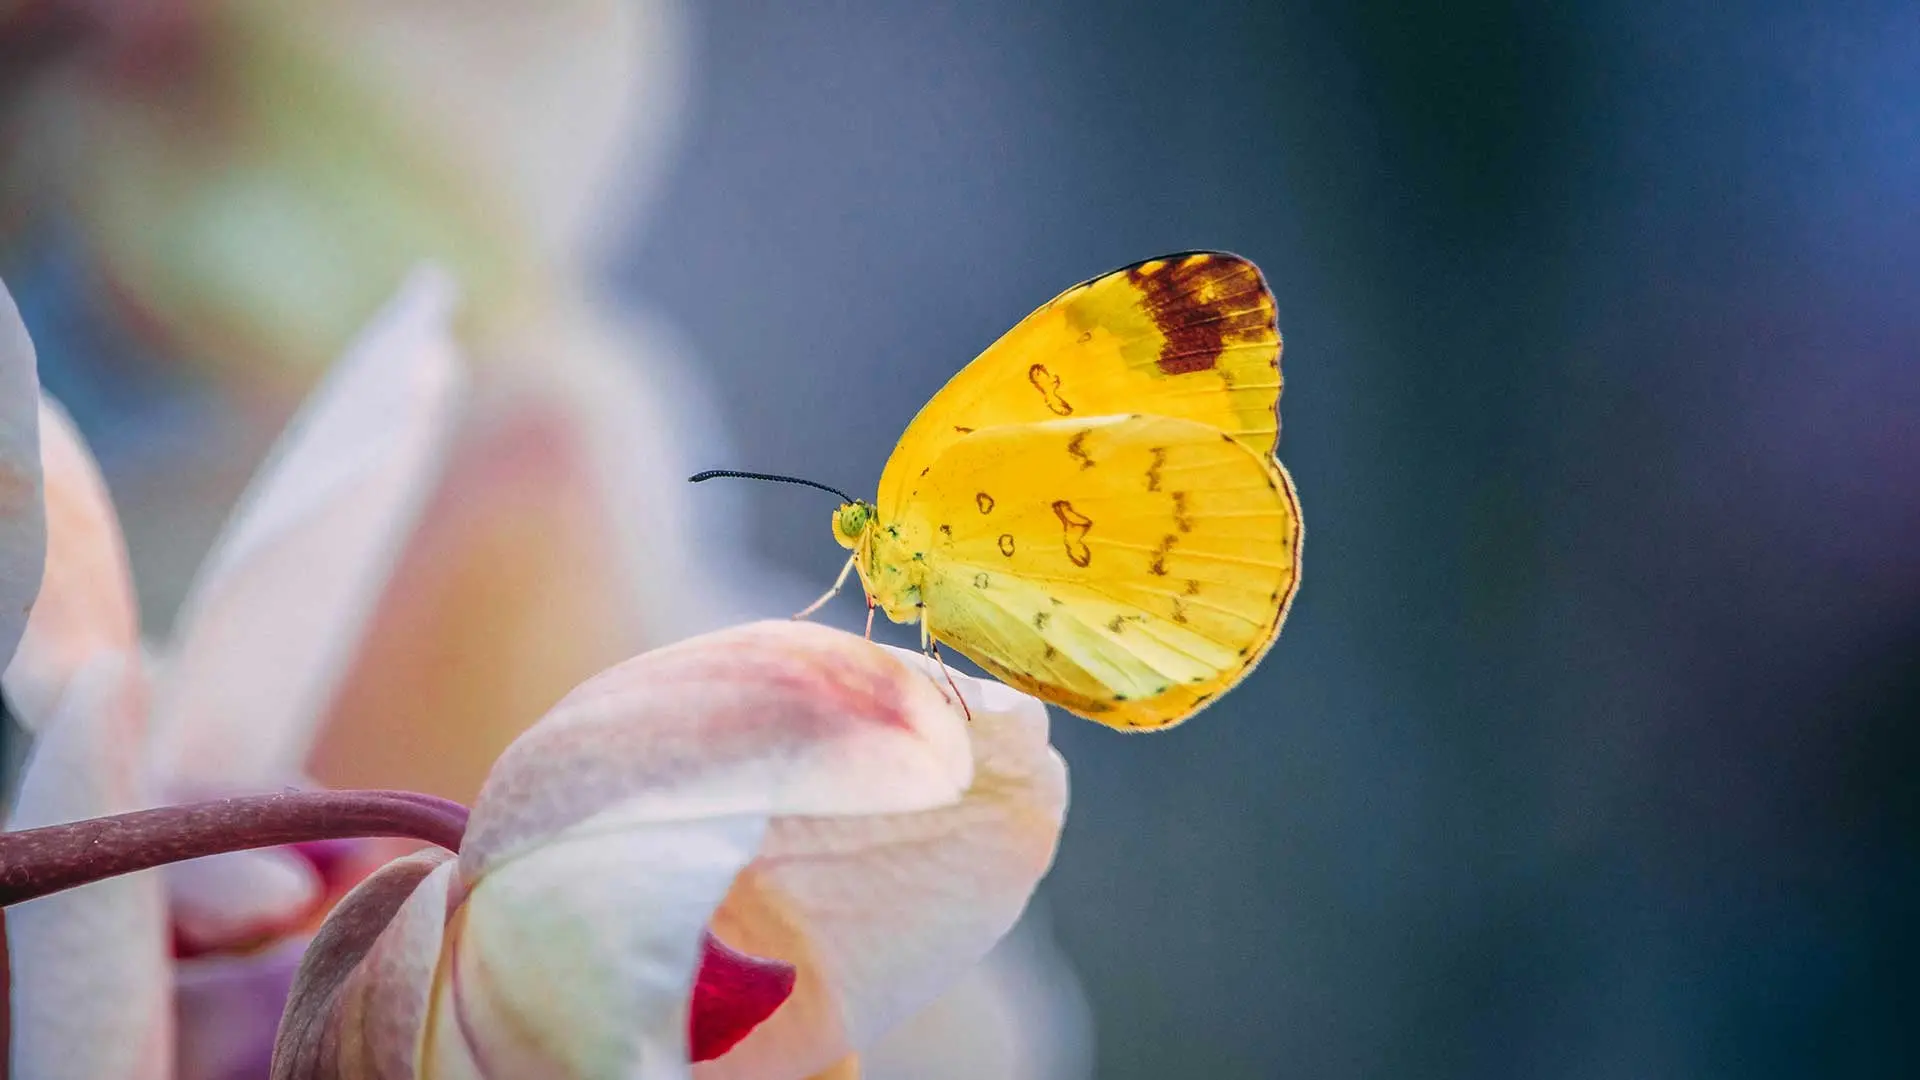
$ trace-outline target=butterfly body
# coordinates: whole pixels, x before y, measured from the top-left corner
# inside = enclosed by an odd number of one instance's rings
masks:
[[[1271,455],[1278,431],[1279,341],[1271,297],[1253,264],[1224,253],[1199,252],[1150,260],[1074,287],[1028,317],[949,382],[911,423],[882,474],[878,499],[842,504],[832,523],[871,601],[897,623],[921,622],[924,638],[950,644],[1011,685],[1097,721],[1124,729],[1161,728],[1186,719],[1243,677],[1276,637],[1298,581],[1301,526],[1292,480]]]

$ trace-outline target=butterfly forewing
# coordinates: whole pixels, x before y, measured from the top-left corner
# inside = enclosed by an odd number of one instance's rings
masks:
[[[1072,287],[1027,317],[958,374],[928,402],[903,435],[882,476],[878,496],[883,518],[943,451],[972,432],[1002,425],[1141,413],[1185,418],[1209,425],[1263,455],[1271,455],[1277,436],[1281,346],[1273,299],[1257,267],[1241,257],[1216,251],[1160,256]]]

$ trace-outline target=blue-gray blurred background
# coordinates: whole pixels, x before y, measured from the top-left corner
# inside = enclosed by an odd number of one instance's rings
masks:
[[[1908,4],[1492,3],[984,4],[960,16],[929,5],[710,5],[701,14],[694,119],[662,213],[624,260],[624,279],[680,317],[719,386],[742,460],[868,490],[905,420],[972,354],[1059,287],[1165,249],[1228,247],[1260,263],[1278,297],[1285,340],[1282,459],[1298,479],[1308,531],[1302,592],[1281,641],[1253,677],[1203,718],[1162,738],[1123,738],[1079,722],[1055,725],[1074,772],[1075,802],[1048,898],[1097,1016],[1102,1077],[1562,1077],[1912,1075],[1917,1070],[1915,721],[1920,721],[1920,9]],[[754,500],[754,542],[772,557],[824,580],[838,564],[818,497],[769,489]]]
[[[1092,1005],[1101,1078],[1916,1076],[1917,740],[1920,695],[1920,9],[1910,3],[1214,3],[1130,5],[992,0],[971,5],[702,3],[689,12],[687,107],[652,209],[614,244],[613,290],[676,326],[731,443],[715,467],[772,468],[869,491],[906,420],[973,353],[1066,284],[1163,251],[1217,246],[1254,258],[1277,294],[1285,340],[1282,458],[1298,481],[1308,531],[1303,588],[1281,641],[1249,681],[1197,721],[1161,737],[1124,737],[1063,715],[1055,739],[1073,768],[1074,804],[1045,902]],[[744,509],[747,545],[777,567],[822,586],[840,565],[820,496],[769,486],[714,496]],[[59,257],[37,257],[43,296],[59,292]]]

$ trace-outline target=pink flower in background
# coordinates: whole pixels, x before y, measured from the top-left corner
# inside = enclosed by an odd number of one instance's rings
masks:
[[[686,1077],[688,993],[708,927],[727,945],[792,965],[798,976],[790,999],[728,1052],[693,1069],[700,1078],[802,1078],[834,1066],[939,995],[1011,928],[1053,855],[1066,801],[1065,767],[1048,745],[1044,708],[1001,685],[962,680],[974,721],[969,726],[925,660],[811,624],[778,622],[721,631],[648,653],[588,680],[510,747],[485,782],[461,854],[425,853],[387,867],[347,898],[321,933],[297,983],[276,1065],[276,1077],[450,1078],[487,1076]]]
[[[790,613],[806,589],[783,584],[749,558],[723,529],[699,529],[698,490],[684,483],[706,441],[692,436],[656,348],[644,332],[599,323],[582,310],[480,342],[454,333],[475,377],[459,412],[453,448],[334,702],[309,760],[311,773],[331,786],[403,786],[469,802],[503,746],[581,680],[638,652],[750,617]]]
[[[42,404],[39,421],[48,513],[45,583],[3,683],[11,704],[35,739],[8,823],[16,829],[132,810],[165,800],[276,787],[298,782],[306,744],[395,556],[396,538],[421,510],[423,481],[445,448],[448,411],[460,384],[459,367],[437,332],[452,302],[446,284],[430,275],[416,278],[303,411],[208,559],[168,643],[149,655],[140,642],[125,550],[110,501],[86,448],[56,406]],[[224,856],[100,883],[20,905],[8,913],[15,1065],[18,1075],[40,1077],[173,1076],[176,1041],[184,1077],[228,1075],[235,1056],[260,1052],[263,1034],[197,997],[205,976],[286,977],[298,952],[261,947],[319,914],[339,866],[325,853],[276,850]]]

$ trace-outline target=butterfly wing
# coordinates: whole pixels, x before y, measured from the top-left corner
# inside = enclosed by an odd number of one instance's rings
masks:
[[[1301,527],[1292,481],[1272,459],[1206,425],[1175,418],[1139,415],[1042,422],[981,430],[952,444],[906,494],[899,519],[902,536],[922,566],[923,615],[932,631],[1007,683],[1094,720],[1122,728],[1154,728],[1177,724],[1245,675],[1277,635],[1298,580]]]
[[[878,495],[883,512],[906,494],[921,470],[969,433],[1001,425],[1071,418],[1145,413],[1188,418],[1221,430],[1261,455],[1271,455],[1278,435],[1277,404],[1282,382],[1279,366],[1281,344],[1272,297],[1257,267],[1239,256],[1215,251],[1164,256],[1126,267],[1070,288],[1023,320],[954,377],[923,408],[904,433],[881,478]]]

